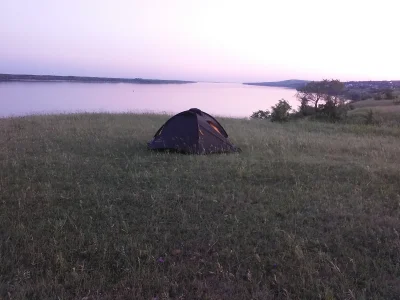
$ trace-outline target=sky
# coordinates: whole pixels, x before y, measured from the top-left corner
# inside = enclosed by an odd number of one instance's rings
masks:
[[[228,0],[51,0],[0,0],[0,73],[96,76],[234,82],[271,81],[289,79],[319,80],[324,78],[346,80],[400,80],[400,40],[398,36],[400,3],[396,0]]]

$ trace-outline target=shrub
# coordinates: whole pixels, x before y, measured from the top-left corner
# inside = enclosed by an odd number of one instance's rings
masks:
[[[286,100],[282,99],[276,104],[276,105],[272,107],[271,117],[271,121],[274,122],[274,121],[281,122],[288,121],[290,114],[291,106]]]
[[[308,116],[315,115],[316,112],[314,107],[309,105],[305,106],[300,107],[299,113],[304,116]]]
[[[300,101],[300,106],[298,111],[294,113],[299,117],[303,116],[307,116],[314,115],[315,113],[315,107],[310,105],[309,106],[309,101],[306,97],[302,97]]]
[[[364,117],[364,123],[367,125],[375,125],[379,123],[377,119],[376,120],[375,115],[372,109],[370,109]]]
[[[392,100],[396,98],[392,90],[386,90],[385,93],[385,98],[389,100]]]
[[[265,119],[270,118],[271,114],[269,110],[262,111],[264,110],[258,110],[260,111],[254,112],[253,112],[252,116],[251,114],[251,118],[256,119]]]
[[[366,100],[372,98],[372,94],[365,92],[367,93],[362,93],[361,96],[361,100]]]
[[[316,118],[319,119],[326,120],[334,122],[345,119],[347,115],[347,111],[350,109],[350,105],[343,103],[345,102],[338,101],[334,101],[330,99],[324,104],[319,106],[319,108],[316,114]]]
[[[347,97],[348,98],[353,101],[360,101],[362,97],[360,92],[353,91],[349,91],[351,92],[348,92]]]

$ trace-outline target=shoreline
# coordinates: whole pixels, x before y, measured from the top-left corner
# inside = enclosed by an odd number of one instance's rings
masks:
[[[172,80],[153,79],[135,78],[122,78],[100,77],[73,76],[46,75],[37,75],[15,74],[0,74],[0,83],[5,82],[67,82],[90,83],[124,83],[147,84],[182,84],[197,83],[194,81]]]

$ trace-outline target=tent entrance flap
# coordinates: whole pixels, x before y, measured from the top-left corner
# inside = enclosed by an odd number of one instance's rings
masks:
[[[222,135],[222,134],[217,127],[217,126],[210,121],[207,121],[210,126],[217,132],[221,135]]]

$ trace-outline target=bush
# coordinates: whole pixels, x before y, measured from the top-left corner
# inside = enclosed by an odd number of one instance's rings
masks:
[[[305,97],[304,97],[300,99],[300,106],[298,111],[291,115],[296,115],[296,117],[308,116],[316,114],[315,113],[315,107],[310,105],[309,104],[309,100]]]
[[[389,100],[392,100],[396,98],[392,90],[388,90],[386,91],[385,92],[385,98]]]
[[[275,121],[279,122],[283,122],[288,121],[290,114],[291,106],[286,100],[282,99],[276,104],[276,105],[272,107],[271,117],[271,121],[273,122]]]
[[[324,104],[319,105],[318,110],[315,115],[315,119],[325,120],[329,121],[334,122],[345,119],[347,115],[347,111],[351,109],[350,105],[343,103],[345,102],[329,100]]]
[[[362,97],[360,92],[352,91],[350,92],[346,95],[348,99],[349,98],[351,100],[357,102],[355,101],[360,101]]]
[[[348,110],[355,109],[354,104],[346,104],[342,99],[335,97],[329,97],[325,104],[319,104],[316,110],[314,106],[308,105],[307,99],[302,99],[299,107],[297,111],[291,111],[291,105],[286,100],[282,99],[274,106],[271,107],[271,112],[268,110],[265,111],[261,110],[254,112],[250,117],[254,119],[270,119],[271,121],[284,122],[291,120],[296,120],[308,117],[312,117],[308,119],[336,122],[346,118]]]
[[[308,105],[306,106],[301,106],[299,112],[301,115],[306,116],[310,116],[315,114],[316,112],[315,113],[315,108],[312,106]]]
[[[260,110],[256,112],[253,112],[252,116],[251,114],[251,118],[256,119],[265,119],[270,118],[271,114],[269,110],[265,110],[265,111]]]
[[[370,99],[374,96],[373,95],[369,93],[365,93],[361,94],[361,100],[365,100]]]
[[[364,117],[364,123],[367,125],[375,125],[379,124],[379,122],[376,118],[374,113],[372,109],[370,109]]]

